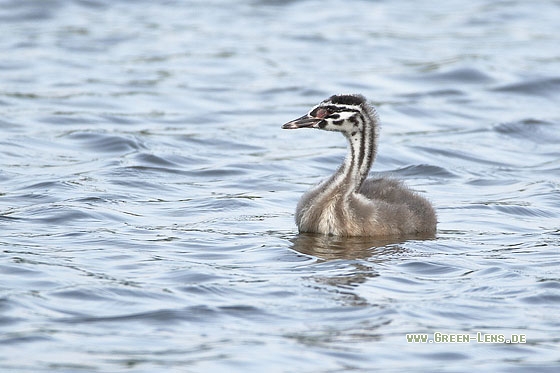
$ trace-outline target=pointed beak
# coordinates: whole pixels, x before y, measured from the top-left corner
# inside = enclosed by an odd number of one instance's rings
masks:
[[[317,128],[318,123],[322,121],[324,119],[320,118],[316,118],[306,114],[306,115],[286,123],[282,126],[282,129],[296,129],[309,127],[312,128]]]

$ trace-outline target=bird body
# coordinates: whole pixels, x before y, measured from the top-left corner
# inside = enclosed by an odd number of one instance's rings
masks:
[[[314,107],[306,115],[282,125],[284,129],[315,128],[343,133],[349,142],[349,151],[343,163],[333,175],[304,194],[297,206],[295,219],[300,232],[318,233],[341,236],[405,236],[424,233],[433,234],[436,229],[436,216],[434,210],[428,201],[396,180],[387,178],[366,179],[377,152],[378,119],[374,110],[362,95],[334,95]]]

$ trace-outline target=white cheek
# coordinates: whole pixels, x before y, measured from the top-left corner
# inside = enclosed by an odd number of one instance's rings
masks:
[[[342,112],[338,114],[340,115],[339,119],[346,120],[347,120],[354,115],[354,113]]]

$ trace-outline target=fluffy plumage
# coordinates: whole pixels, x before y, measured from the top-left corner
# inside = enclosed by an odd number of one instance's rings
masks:
[[[296,211],[296,222],[300,232],[305,232],[344,236],[405,236],[417,234],[435,234],[437,221],[434,209],[427,200],[409,189],[399,181],[386,178],[366,179],[377,151],[378,118],[375,111],[362,95],[334,95],[315,106],[306,115],[282,125],[284,129],[312,128],[340,132],[349,140],[349,152],[344,162],[334,174],[304,194],[298,204]]]

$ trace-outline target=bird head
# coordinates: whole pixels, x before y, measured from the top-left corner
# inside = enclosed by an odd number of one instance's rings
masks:
[[[373,109],[367,102],[364,96],[356,94],[348,95],[333,95],[312,108],[308,113],[301,117],[286,123],[281,127],[285,129],[316,128],[331,131],[341,132],[347,135],[352,135],[362,131],[364,126],[373,119],[375,122],[375,113]]]

